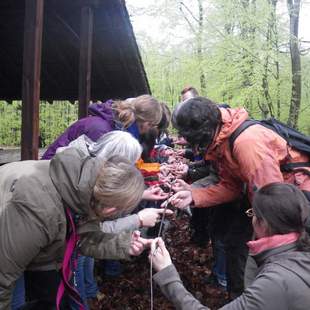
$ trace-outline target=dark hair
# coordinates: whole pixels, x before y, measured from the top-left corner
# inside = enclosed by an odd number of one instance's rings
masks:
[[[172,122],[174,126],[179,132],[179,134],[185,138],[191,145],[204,147],[209,146],[212,142],[217,128],[221,123],[221,115],[220,110],[214,102],[206,98],[202,97],[196,97],[187,100],[181,104],[174,114]]]
[[[254,195],[253,206],[254,213],[258,221],[264,221],[267,223],[270,235],[279,234],[286,234],[292,232],[297,232],[301,234],[298,241],[298,249],[303,250],[310,251],[310,240],[308,234],[305,229],[306,227],[306,223],[310,213],[310,206],[308,201],[302,191],[292,184],[282,183],[271,183],[264,186]]]
[[[159,131],[159,135],[165,132],[167,132],[167,130],[170,124],[171,118],[171,112],[169,108],[165,103],[161,102],[160,103],[162,107],[162,117],[157,127]]]
[[[156,143],[156,141],[159,132],[157,128],[152,128],[147,132],[145,133],[140,135],[139,141],[141,145],[143,150],[142,151],[141,158],[142,158],[144,162],[151,162],[150,155]]]

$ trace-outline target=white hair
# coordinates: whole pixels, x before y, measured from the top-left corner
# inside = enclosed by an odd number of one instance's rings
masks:
[[[117,155],[122,156],[128,159],[131,163],[135,163],[141,156],[142,148],[140,144],[130,133],[122,131],[116,130],[103,135],[96,141],[98,142],[91,143],[88,148],[90,155],[95,156],[101,159],[107,160],[111,157]]]

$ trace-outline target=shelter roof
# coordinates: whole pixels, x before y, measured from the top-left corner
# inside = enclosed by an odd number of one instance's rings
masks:
[[[150,91],[146,75],[124,0],[45,0],[42,46],[41,87],[41,100],[78,100],[79,64],[80,34],[81,8],[86,5],[92,5],[94,9],[93,48],[92,55],[91,98],[95,100],[103,100],[109,98],[120,98],[133,97]],[[25,0],[0,0],[0,98],[4,100],[12,100],[21,99],[22,89],[23,47]]]

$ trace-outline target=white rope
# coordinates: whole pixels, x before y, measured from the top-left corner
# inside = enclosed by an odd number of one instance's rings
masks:
[[[150,309],[153,310],[154,306],[153,285],[153,278],[152,280],[153,274],[153,270],[152,272],[153,266],[153,256],[157,254],[156,253],[158,249],[158,247],[155,247],[155,249],[153,253],[151,253],[150,266],[150,298],[151,300],[150,305]],[[164,205],[164,209],[160,223],[159,231],[157,237],[161,237],[163,226],[164,221],[165,219],[166,211],[170,201],[169,200],[170,196],[171,198],[172,190],[172,185],[173,185],[175,181],[174,180],[170,182],[170,185],[168,199],[163,203]]]

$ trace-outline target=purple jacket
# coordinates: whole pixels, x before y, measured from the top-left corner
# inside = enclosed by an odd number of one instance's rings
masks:
[[[55,154],[58,147],[66,146],[72,141],[76,139],[80,136],[84,134],[92,140],[96,141],[104,134],[113,130],[114,128],[113,114],[111,106],[113,100],[109,100],[105,102],[100,104],[96,103],[90,105],[88,109],[89,114],[90,115],[77,121],[67,128],[65,132],[62,134],[51,144],[43,155],[41,159],[51,159]]]

